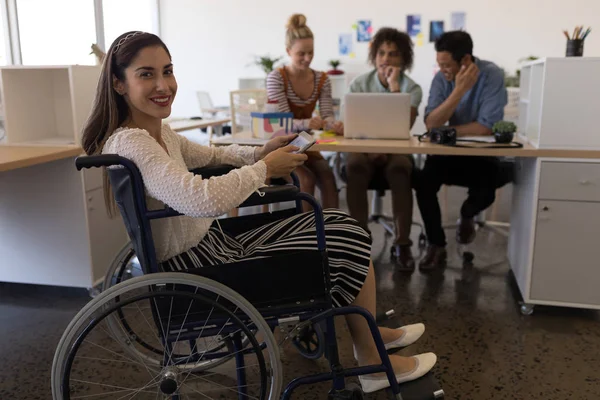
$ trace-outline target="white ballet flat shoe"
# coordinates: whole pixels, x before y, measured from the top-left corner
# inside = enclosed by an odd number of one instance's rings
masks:
[[[404,331],[401,337],[389,343],[385,344],[385,349],[388,350],[392,349],[405,347],[414,343],[422,336],[425,330],[425,325],[422,323],[413,324],[404,326],[396,329]],[[358,359],[355,346],[354,349],[354,356],[357,361]]]
[[[404,326],[396,329],[404,331],[401,337],[392,342],[385,344],[386,350],[405,347],[412,344],[418,340],[423,334],[425,330],[425,325],[422,323],[413,324]]]
[[[436,363],[437,357],[435,354],[430,352],[417,355],[412,358],[416,358],[416,366],[412,371],[396,375],[397,382],[400,384],[414,380],[415,380],[423,376],[431,370]],[[389,381],[386,375],[374,377],[375,376],[364,375],[366,376],[359,376],[359,380],[364,393],[370,393],[391,387]]]

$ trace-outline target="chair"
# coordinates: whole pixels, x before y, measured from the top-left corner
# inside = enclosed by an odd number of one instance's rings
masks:
[[[486,220],[486,211],[484,210],[474,218],[477,231],[488,230],[504,237],[508,237],[510,233],[506,230],[510,227],[510,223],[490,220]],[[515,169],[515,165],[513,160],[505,158],[500,161],[498,173],[495,178],[496,182],[496,189],[497,197],[500,192],[502,187],[514,181]],[[474,253],[468,250],[470,246],[466,245],[459,245],[457,249],[463,260],[464,265],[471,265],[474,259]],[[459,227],[457,223],[451,224],[444,224],[443,229],[455,229]],[[495,203],[492,207],[496,207]],[[447,193],[443,196],[446,197]]]
[[[209,93],[205,91],[197,91],[196,93],[202,117],[214,118],[220,113],[225,116],[229,116],[229,107],[215,107],[212,101],[211,97]]]
[[[253,112],[257,112],[263,110],[267,100],[267,95],[266,90],[258,89],[246,89],[242,90],[230,91],[230,102],[232,130],[232,134],[251,130],[252,119],[250,115]]]
[[[112,188],[143,274],[120,283],[103,292],[82,309],[68,326],[57,348],[52,369],[52,391],[54,400],[68,398],[74,393],[90,396],[107,395],[129,397],[141,392],[177,400],[181,398],[241,398],[278,399],[282,383],[281,358],[272,331],[278,325],[286,338],[295,337],[308,327],[319,326],[323,333],[323,350],[331,368],[330,372],[295,379],[287,385],[281,399],[288,399],[297,386],[332,380],[331,399],[363,398],[359,387],[345,386],[344,377],[379,372],[386,372],[396,399],[402,398],[374,319],[366,310],[356,307],[332,308],[329,274],[322,210],[314,198],[299,191],[297,185],[290,185],[261,188],[262,195],[251,195],[242,206],[252,206],[272,202],[294,201],[295,207],[277,212],[220,220],[221,228],[235,235],[301,211],[300,201],[311,202],[316,220],[318,250],[301,250],[292,254],[219,265],[172,273],[159,272],[152,236],[151,221],[181,215],[173,209],[150,210],[146,209],[144,188],[140,173],[131,161],[115,155],[78,157],[76,168],[107,167]],[[382,365],[345,369],[339,363],[333,316],[357,313],[367,320],[382,360]],[[404,385],[412,398],[440,398],[443,394],[429,375]],[[218,166],[194,171],[206,178],[231,171],[234,167]],[[127,374],[108,375],[117,382],[106,383],[106,371],[110,368],[131,369]],[[87,349],[106,352],[103,357],[89,356]],[[222,373],[230,360],[236,365],[231,373]],[[98,376],[91,371],[99,363],[102,373]],[[132,381],[141,382],[140,388],[131,388]],[[206,389],[208,383],[216,383],[216,388]],[[414,391],[422,391],[422,395],[414,397]],[[200,391],[211,391],[210,397]]]
[[[384,229],[386,238],[394,237],[395,233],[394,224],[394,217],[383,214],[383,199],[389,187],[385,174],[381,167],[374,171],[373,177],[369,183],[368,190],[373,191],[371,202],[371,209],[369,217],[369,222],[375,223],[381,225]],[[338,152],[333,160],[336,179],[342,181],[344,185],[338,185],[341,191],[347,182],[346,166],[343,163]],[[422,223],[414,222],[411,224],[420,228],[420,232],[418,242],[418,247],[421,252],[426,248],[426,237],[424,233],[424,229]],[[393,246],[390,250],[392,259],[395,255]]]

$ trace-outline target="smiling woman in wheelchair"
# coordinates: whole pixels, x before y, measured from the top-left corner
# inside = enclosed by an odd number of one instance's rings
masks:
[[[247,198],[264,185],[267,179],[287,176],[307,159],[305,155],[294,153],[295,148],[288,144],[294,136],[274,138],[261,148],[235,146],[209,147],[193,143],[178,135],[162,120],[170,115],[177,88],[170,54],[164,43],[155,35],[141,32],[130,32],[120,36],[110,47],[103,65],[93,109],[84,129],[82,142],[87,155],[116,154],[133,161],[140,171],[146,191],[148,209],[158,209],[167,205],[184,216],[152,221],[156,255],[162,271],[178,271],[282,254],[306,247],[317,247],[313,213],[299,214],[284,220],[273,222],[237,236],[230,235],[212,226],[215,218],[238,206]],[[376,291],[369,236],[354,220],[339,210],[329,209],[324,211],[327,252],[330,266],[333,304],[338,307],[354,304],[375,313]],[[347,315],[347,321],[355,347],[355,355],[360,365],[376,364],[381,361],[367,324],[359,315]],[[405,382],[418,378],[428,372],[436,362],[436,356],[431,352],[412,357],[390,356],[398,381]],[[387,349],[407,346],[417,340],[425,330],[421,323],[395,329],[379,328]],[[230,164],[238,167],[225,175],[204,179],[188,170],[216,164]],[[381,387],[378,381],[386,377],[373,376],[360,380],[366,392],[369,386]],[[113,201],[106,185],[107,200]]]

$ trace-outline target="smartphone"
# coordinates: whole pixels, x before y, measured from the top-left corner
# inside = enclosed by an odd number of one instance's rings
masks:
[[[305,152],[317,142],[314,137],[303,131],[298,134],[298,136],[288,144],[295,146],[299,148],[298,150],[293,153],[301,154]]]

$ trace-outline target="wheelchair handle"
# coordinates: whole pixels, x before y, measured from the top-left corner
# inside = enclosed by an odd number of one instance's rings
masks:
[[[105,167],[116,165],[122,165],[123,158],[117,155],[113,154],[103,154],[105,155],[82,156],[76,158],[75,163],[77,170],[92,168]]]

